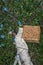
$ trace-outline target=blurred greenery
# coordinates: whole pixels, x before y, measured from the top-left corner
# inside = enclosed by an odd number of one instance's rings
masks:
[[[0,38],[0,65],[13,65],[14,61],[14,58],[16,54],[16,47],[17,46],[13,45],[12,38],[13,36],[8,34],[9,32],[9,31],[17,29],[15,30],[18,31],[18,27],[17,22],[20,21],[21,21],[23,25],[39,25],[41,29],[41,34],[40,43],[38,44],[27,42],[27,44],[29,48],[30,55],[32,59],[32,61],[34,64],[35,65],[43,65],[43,1],[41,0],[0,0],[0,25],[3,24],[2,30],[0,30],[0,37],[3,33],[5,36],[5,38],[4,39]],[[4,11],[3,8],[4,7],[8,9],[8,12]],[[1,45],[2,43],[2,47]]]

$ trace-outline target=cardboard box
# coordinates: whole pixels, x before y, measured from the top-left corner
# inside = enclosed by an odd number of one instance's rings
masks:
[[[23,25],[23,36],[21,37],[25,38],[23,39],[29,42],[32,42],[39,43],[40,37],[40,26],[29,26],[25,25],[24,27]]]

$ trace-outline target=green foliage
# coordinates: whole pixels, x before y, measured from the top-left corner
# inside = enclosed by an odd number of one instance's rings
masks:
[[[43,8],[42,1],[40,0],[3,0],[5,1],[3,4],[2,0],[0,0],[0,24],[3,24],[2,30],[0,30],[0,35],[4,34],[5,36],[5,38],[3,39],[0,38],[0,45],[3,43],[5,45],[1,47],[1,45],[0,48],[0,65],[13,65],[14,61],[14,59],[16,52],[16,48],[14,44],[13,46],[12,39],[12,35],[7,34],[10,32],[8,31],[14,30],[18,31],[18,27],[17,23],[19,19],[22,23],[23,25],[27,24],[25,25],[40,25],[42,31],[41,32],[41,37],[40,44],[35,44],[33,43],[29,44],[31,43],[27,43],[30,51],[30,55],[34,64],[35,65],[43,65],[43,33],[42,35],[43,31]],[[8,8],[8,12],[6,12],[2,11],[2,8],[4,7]]]

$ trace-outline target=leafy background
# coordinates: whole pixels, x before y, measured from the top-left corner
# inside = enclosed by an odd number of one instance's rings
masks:
[[[0,25],[3,24],[2,30],[0,30],[0,65],[13,65],[14,62],[14,58],[16,54],[17,49],[16,51],[16,47],[17,46],[13,45],[13,41],[12,40],[13,36],[8,34],[9,32],[10,31],[16,29],[16,31],[18,31],[18,27],[17,22],[20,21],[21,21],[23,25],[39,25],[41,29],[41,35],[40,39],[41,37],[40,42],[39,44],[31,43],[27,42],[28,48],[29,46],[29,51],[32,61],[34,65],[43,65],[43,0],[0,0]],[[8,12],[4,11],[3,8],[3,7],[8,9]],[[4,39],[1,38],[2,33],[4,35],[5,35]]]

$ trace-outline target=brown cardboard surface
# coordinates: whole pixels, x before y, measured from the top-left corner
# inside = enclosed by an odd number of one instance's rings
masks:
[[[40,26],[29,26],[25,25],[24,27],[23,25],[23,36],[21,37],[25,38],[23,39],[29,42],[32,42],[39,43],[40,37]]]

